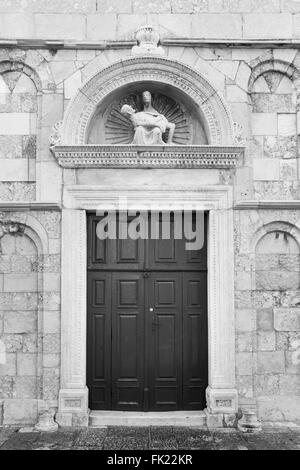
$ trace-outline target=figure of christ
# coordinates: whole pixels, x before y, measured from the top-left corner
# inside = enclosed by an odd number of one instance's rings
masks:
[[[172,146],[172,141],[175,129],[175,125],[169,122],[163,115],[158,113],[152,106],[152,100],[150,92],[144,92],[143,97],[144,111],[136,112],[130,105],[124,105],[121,110],[121,113],[129,117],[133,125],[135,132],[132,144],[137,145],[166,145],[162,138],[163,132],[164,134],[168,128],[169,132],[167,144]]]

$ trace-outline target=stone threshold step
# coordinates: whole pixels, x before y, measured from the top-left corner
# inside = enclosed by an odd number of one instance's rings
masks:
[[[132,412],[110,411],[91,411],[89,419],[89,423],[90,427],[121,426],[139,427],[144,426],[156,426],[165,427],[169,426],[176,427],[206,427],[206,416],[203,411],[185,412],[187,411],[171,412]]]

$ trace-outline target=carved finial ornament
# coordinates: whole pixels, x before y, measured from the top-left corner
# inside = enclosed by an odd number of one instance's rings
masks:
[[[132,48],[132,55],[141,55],[145,54],[158,55],[164,55],[164,49],[159,45],[160,37],[158,31],[154,29],[152,25],[144,25],[136,30],[135,34],[135,38],[137,41],[137,45]]]

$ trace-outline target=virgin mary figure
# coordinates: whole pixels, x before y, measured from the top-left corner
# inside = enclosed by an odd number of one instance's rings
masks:
[[[134,128],[134,138],[132,144],[135,145],[166,145],[162,137],[166,130],[169,130],[167,145],[172,145],[172,141],[176,125],[167,121],[166,117],[156,111],[152,106],[152,100],[151,93],[147,91],[143,93],[143,98],[144,110],[140,112],[136,112],[130,105],[122,105],[121,113],[129,117]]]

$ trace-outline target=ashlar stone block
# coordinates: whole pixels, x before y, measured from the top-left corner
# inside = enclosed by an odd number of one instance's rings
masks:
[[[252,309],[236,309],[235,321],[236,329],[237,332],[248,332],[255,331],[256,327],[256,311]]]
[[[291,14],[287,13],[252,13],[250,14],[245,14],[243,17],[244,21],[243,34],[244,39],[268,39],[277,38],[280,31],[280,39],[288,39],[292,37],[293,27],[293,19]]]
[[[262,135],[271,135],[276,136],[277,134],[278,129],[277,122],[277,114],[275,113],[253,113],[252,116],[252,129],[253,135],[259,136]]]
[[[76,40],[80,41],[85,39],[86,29],[86,16],[79,14],[69,14],[49,13],[47,14],[43,13],[41,14],[35,14],[35,19],[36,37],[38,38],[53,39]]]
[[[285,373],[285,357],[283,351],[275,351],[273,352],[258,352],[257,357],[257,373],[260,374]]]
[[[257,350],[260,351],[274,351],[276,348],[276,336],[275,331],[258,331],[257,336]]]
[[[36,356],[35,354],[23,353],[17,353],[17,375],[20,376],[36,376],[37,360]]]
[[[28,399],[12,399],[4,401],[4,416],[3,423],[4,425],[35,424],[37,420],[37,416],[38,412],[37,407],[37,401]]]
[[[300,308],[286,308],[282,309],[276,308],[274,310],[274,327],[276,331],[300,331]]]
[[[5,364],[0,364],[0,376],[10,376],[14,377],[16,374],[16,354],[12,353],[6,353],[6,360]]]
[[[8,311],[10,312],[5,312],[4,317],[4,332],[8,334],[16,334],[31,333],[35,331],[37,324],[37,316],[36,312],[32,311]]]

